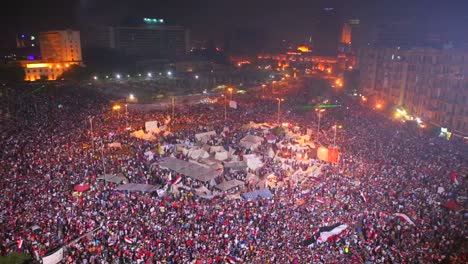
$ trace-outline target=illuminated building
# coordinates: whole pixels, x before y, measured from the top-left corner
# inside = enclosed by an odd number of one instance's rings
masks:
[[[51,80],[55,80],[65,71],[73,64],[78,64],[77,62],[73,63],[45,63],[41,62],[31,63],[27,61],[22,63],[25,71],[25,81]]]
[[[452,50],[441,50],[421,48],[407,50],[390,48],[370,48],[360,52],[358,63],[361,75],[360,82],[361,89],[365,94],[374,98],[383,100],[385,103],[403,107],[412,115],[417,117],[438,127],[446,128],[455,135],[468,136],[468,80],[463,76],[468,76],[468,52]]]
[[[351,40],[352,29],[350,25],[346,23],[344,23],[342,28],[341,39],[341,43],[344,44],[350,45],[352,41]]]
[[[62,31],[53,31],[41,32],[39,35],[39,42],[41,55],[43,61],[48,62],[80,62],[81,64],[82,59],[80,37],[80,31],[64,30]]]
[[[25,81],[50,80],[55,80],[72,65],[81,65],[82,59],[80,37],[80,32],[71,30],[65,30],[61,31],[55,31],[39,32],[39,43],[42,60],[32,60],[20,61],[25,71]]]

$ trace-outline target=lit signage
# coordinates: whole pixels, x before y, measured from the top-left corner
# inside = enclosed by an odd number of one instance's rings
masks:
[[[163,19],[149,18],[143,18],[143,22],[147,24],[164,24],[164,20]]]
[[[45,63],[35,63],[33,64],[26,64],[26,68],[45,68],[49,67],[49,64]]]

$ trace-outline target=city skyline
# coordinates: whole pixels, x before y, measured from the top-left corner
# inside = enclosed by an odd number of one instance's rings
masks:
[[[457,0],[443,2],[434,0],[405,2],[384,0],[380,1],[361,0],[341,1],[313,1],[297,0],[286,3],[278,1],[261,1],[251,2],[242,0],[234,2],[209,0],[198,3],[183,0],[165,1],[151,1],[145,0],[135,1],[119,0],[115,1],[105,0],[92,1],[88,0],[77,0],[67,1],[47,0],[40,2],[24,0],[16,2],[3,10],[2,21],[5,26],[1,30],[5,38],[0,44],[4,48],[11,47],[15,35],[21,33],[70,28],[77,29],[86,24],[116,25],[124,23],[130,18],[159,17],[165,19],[168,24],[180,25],[189,28],[194,39],[222,41],[227,31],[246,28],[264,32],[272,37],[271,42],[283,39],[296,43],[305,42],[315,34],[314,26],[319,25],[324,12],[332,12],[337,23],[342,23],[349,19],[360,19],[360,33],[356,37],[357,42],[362,45],[371,40],[377,25],[399,21],[407,21],[414,26],[414,32],[425,31],[442,35],[443,40],[450,40],[458,42],[465,42],[464,32],[464,25],[468,23],[468,17],[463,12],[468,4]]]

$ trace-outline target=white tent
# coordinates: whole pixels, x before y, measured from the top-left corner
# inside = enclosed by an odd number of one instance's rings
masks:
[[[149,121],[145,122],[145,130],[148,132],[153,131],[157,131],[158,134],[159,130],[159,125],[158,127],[159,122],[157,121]]]
[[[126,177],[121,173],[116,173],[118,174],[105,174],[97,178],[99,180],[104,180],[108,182],[117,183],[115,184],[125,183],[123,184],[128,183],[128,181]]]
[[[257,148],[264,140],[264,138],[252,135],[248,135],[241,139],[240,141],[240,145],[248,149],[250,149],[252,150]]]
[[[189,150],[188,149],[188,154],[189,158],[196,160],[200,159],[204,159],[209,157],[209,153],[202,149],[193,149]]]
[[[195,135],[195,137],[197,141],[202,141],[200,142],[206,143],[211,136],[215,136],[216,134],[216,132],[214,131],[208,131],[210,132],[199,133]]]
[[[159,164],[160,168],[167,168],[202,182],[208,182],[214,179],[219,176],[222,172],[222,170],[215,170],[211,168],[206,168],[200,164],[189,162],[172,157],[168,157],[161,160]]]
[[[243,186],[245,182],[235,179],[227,181],[226,181],[219,184],[214,187],[220,190],[225,191],[229,190],[238,186]]]
[[[223,146],[211,146],[210,149],[210,153],[219,152],[224,152],[226,151]]]
[[[244,160],[246,161],[247,165],[248,168],[253,170],[257,170],[259,168],[263,166],[263,162],[261,161],[260,157],[259,157],[255,154],[250,154],[248,155],[244,155]]]
[[[228,152],[226,151],[222,151],[224,152],[217,152],[215,153],[215,157],[214,157],[216,160],[223,161],[228,159]]]

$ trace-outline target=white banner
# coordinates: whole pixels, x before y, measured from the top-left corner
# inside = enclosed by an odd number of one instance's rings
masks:
[[[153,131],[158,129],[158,121],[147,121],[149,122],[145,122],[145,128],[146,132],[148,132]]]
[[[237,102],[235,101],[229,101],[229,107],[232,108],[237,109]]]
[[[60,249],[54,253],[46,257],[43,257],[42,259],[42,263],[45,264],[56,264],[61,262],[63,258],[63,248]]]

